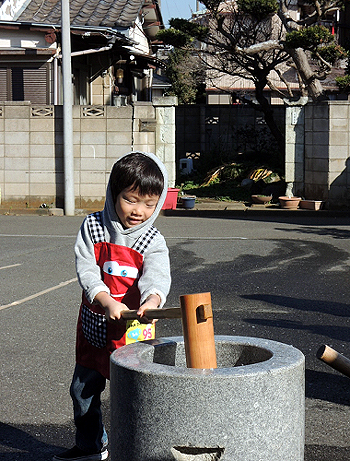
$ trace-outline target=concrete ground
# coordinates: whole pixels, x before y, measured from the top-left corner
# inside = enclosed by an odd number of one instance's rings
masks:
[[[348,280],[350,253],[349,243],[350,227],[349,213],[299,210],[291,211],[257,205],[247,209],[241,204],[222,202],[197,203],[193,210],[165,210],[157,225],[167,240],[171,251],[174,289],[169,299],[169,307],[178,305],[178,293],[212,291],[216,306],[226,306],[215,310],[217,333],[262,336],[292,344],[301,349],[307,358],[306,419],[306,444],[305,461],[344,461],[349,459],[349,379],[315,360],[315,350],[325,341],[348,356],[349,309],[348,302],[350,291]],[[71,406],[68,390],[74,358],[76,310],[80,297],[80,290],[76,282],[72,249],[78,227],[84,217],[80,216],[62,219],[37,219],[33,216],[0,216],[0,242],[2,249],[0,256],[1,279],[0,288],[1,322],[0,352],[2,356],[0,374],[2,385],[0,396],[0,459],[15,461],[45,461],[51,459],[52,454],[73,443],[74,431],[71,421]],[[162,321],[158,331],[160,336],[181,334],[181,324]],[[278,277],[282,274],[292,277],[291,287],[281,287]],[[108,415],[108,390],[103,401],[104,412]],[[17,299],[24,301],[17,305],[10,304]],[[24,210],[35,215],[38,210]],[[54,291],[46,291],[55,284]],[[184,282],[184,274],[190,275]],[[33,298],[33,292],[41,295]]]
[[[193,209],[186,209],[179,205],[174,209],[170,209],[162,210],[161,214],[165,216],[191,216],[204,217],[209,215],[214,217],[229,216],[240,216],[240,217],[257,215],[268,216],[276,216],[276,214],[280,214],[288,216],[346,216],[350,216],[350,210],[327,210],[323,209],[317,210],[303,209],[299,208],[295,210],[283,209],[277,203],[269,204],[248,204],[244,202],[227,201],[223,201],[207,198],[202,198],[197,198]],[[12,206],[2,204],[0,207],[0,214],[13,215],[44,215],[63,216],[65,211],[61,208],[28,208]],[[84,216],[90,212],[97,211],[101,208],[95,209],[75,209],[75,216]]]

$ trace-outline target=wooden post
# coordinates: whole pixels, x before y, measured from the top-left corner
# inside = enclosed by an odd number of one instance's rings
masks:
[[[327,364],[334,369],[342,373],[348,377],[350,377],[350,360],[327,345],[322,345],[319,349],[316,354],[317,358],[318,358]]]
[[[206,293],[201,293],[185,295],[180,296],[180,301],[186,358],[187,367],[204,369],[217,368],[213,321],[213,317],[210,292]]]

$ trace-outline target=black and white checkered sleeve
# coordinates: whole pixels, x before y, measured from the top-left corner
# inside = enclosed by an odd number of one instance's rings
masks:
[[[141,235],[135,243],[133,247],[133,249],[137,251],[141,254],[143,254],[149,245],[155,237],[159,233],[158,229],[154,226],[151,226],[145,233]]]
[[[102,220],[102,216],[101,212],[96,212],[87,216],[87,221],[92,240],[94,244],[99,243],[105,241],[105,237],[103,227]]]

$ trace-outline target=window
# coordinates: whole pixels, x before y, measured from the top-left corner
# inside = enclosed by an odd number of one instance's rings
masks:
[[[49,79],[48,70],[48,65],[45,63],[12,64],[0,65],[0,100],[5,101],[29,101],[34,104],[48,104],[49,100],[48,83]]]

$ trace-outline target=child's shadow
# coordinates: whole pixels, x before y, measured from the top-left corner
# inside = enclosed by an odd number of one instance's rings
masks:
[[[74,440],[74,434],[72,438],[70,432],[73,434],[73,429],[67,428],[67,426],[55,426],[50,424],[37,426],[33,425],[18,425],[17,427],[0,422],[0,458],[4,461],[46,461],[51,460],[52,456],[63,451],[67,447],[72,445],[71,439]]]

